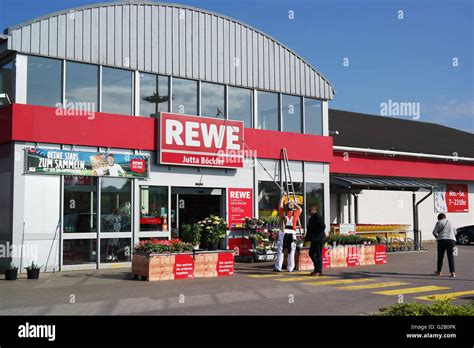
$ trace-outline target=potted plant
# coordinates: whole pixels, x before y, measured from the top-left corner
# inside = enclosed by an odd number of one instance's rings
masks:
[[[197,223],[197,225],[201,228],[203,232],[203,236],[207,245],[208,250],[216,250],[219,242],[226,237],[228,228],[227,222],[219,216],[209,215],[211,216]]]
[[[9,266],[5,271],[5,280],[17,280],[18,268],[12,263],[11,262]]]
[[[194,249],[199,249],[200,245],[202,231],[202,227],[198,224],[188,225],[190,224],[186,224],[181,226],[182,232],[182,241],[188,243],[192,244],[194,247]]]
[[[32,262],[30,266],[24,268],[27,270],[27,279],[39,279],[40,270],[42,266],[39,266],[39,265]]]
[[[132,261],[132,274],[135,279],[141,278],[149,281],[162,280],[168,280],[175,279],[175,263],[177,254],[187,254],[192,261],[193,246],[189,243],[185,243],[178,239],[166,240],[160,240],[152,238],[150,239],[141,241],[135,245],[134,254]],[[186,277],[193,276],[188,271]]]

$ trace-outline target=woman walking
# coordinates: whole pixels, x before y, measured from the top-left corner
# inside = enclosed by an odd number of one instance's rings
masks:
[[[446,218],[445,214],[438,214],[438,221],[434,227],[433,234],[437,241],[437,271],[435,271],[435,275],[441,276],[441,273],[445,251],[447,254],[449,269],[452,278],[456,276],[455,271],[454,251],[456,244],[456,237],[455,239],[456,231],[450,221]]]

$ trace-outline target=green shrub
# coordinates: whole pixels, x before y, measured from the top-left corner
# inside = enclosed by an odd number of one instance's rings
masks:
[[[336,235],[325,239],[329,246],[334,244],[339,245],[354,245],[368,243],[372,243],[372,244],[376,243],[376,239],[372,238],[366,238],[356,235]]]
[[[191,225],[187,224],[183,224],[181,227],[182,233],[182,238],[183,242],[190,243],[193,245],[197,245],[200,241],[201,238],[202,228],[200,225],[196,224]]]
[[[453,304],[451,300],[439,300],[430,305],[428,304],[422,304],[414,302],[412,303],[404,303],[396,304],[386,308],[380,308],[380,312],[374,315],[391,316],[474,316],[474,301],[471,301],[466,304],[460,305]]]

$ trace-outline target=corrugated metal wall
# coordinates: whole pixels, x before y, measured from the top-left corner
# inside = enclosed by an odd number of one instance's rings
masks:
[[[198,9],[158,3],[111,3],[94,5],[51,15],[10,30],[9,49],[20,52],[106,65],[240,86],[300,95],[323,99],[332,99],[332,86],[309,65],[285,47],[259,32],[234,20]]]

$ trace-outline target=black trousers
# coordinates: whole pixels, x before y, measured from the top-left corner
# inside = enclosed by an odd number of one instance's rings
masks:
[[[441,272],[442,269],[444,256],[445,252],[447,253],[448,262],[449,266],[449,270],[451,273],[456,271],[455,270],[454,253],[454,249],[457,243],[453,240],[443,239],[437,241],[437,248],[438,252],[437,261],[437,272]]]
[[[317,241],[311,241],[311,243],[309,251],[309,255],[314,265],[314,271],[317,272],[322,273],[322,254],[324,243],[324,239]]]

